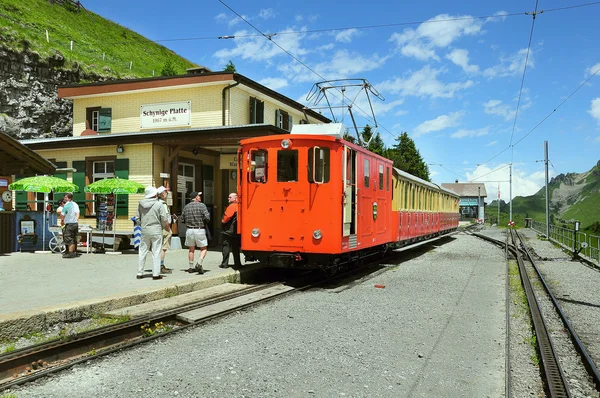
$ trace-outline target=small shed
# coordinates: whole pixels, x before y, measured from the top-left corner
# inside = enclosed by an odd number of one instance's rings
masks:
[[[56,166],[45,158],[39,155],[5,133],[0,131],[0,254],[11,252],[14,246],[15,230],[15,214],[12,210],[12,200],[8,186],[12,181],[12,175],[19,175],[25,176],[39,174],[54,174]]]
[[[468,219],[477,218],[483,220],[484,218],[484,213],[485,199],[487,195],[485,184],[481,183],[460,183],[456,180],[455,183],[441,183],[442,187],[449,189],[455,192],[460,196],[459,209],[461,215],[461,219]]]

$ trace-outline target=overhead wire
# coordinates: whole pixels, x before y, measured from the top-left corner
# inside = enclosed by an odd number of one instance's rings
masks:
[[[222,0],[218,1],[258,32],[274,44],[280,49],[299,63],[303,66],[309,70],[321,79],[325,81],[327,79],[320,74],[297,57],[281,46],[276,41],[272,39],[272,35],[264,33],[256,27],[250,22],[228,5]],[[375,122],[361,107],[355,104],[353,106],[362,112],[366,119]],[[383,126],[379,126],[389,133],[392,138],[397,138]],[[335,89],[341,93],[341,91],[338,87],[332,86]]]
[[[358,30],[415,25],[441,23],[465,20],[472,20],[521,16],[525,15],[524,11],[515,13],[497,14],[492,15],[448,18],[432,20],[392,23],[368,25],[361,25],[345,27],[293,31],[275,32],[269,35],[287,35],[296,34],[319,33],[323,33],[348,30],[353,29]],[[247,38],[264,36],[263,32],[258,34],[236,35],[222,35],[216,36],[194,37],[166,39],[153,40],[157,42],[190,41],[197,40],[215,40],[229,38]],[[563,11],[569,9],[585,7],[589,6],[600,5],[600,1],[563,7],[559,7],[551,9],[545,9],[544,12],[550,12]]]

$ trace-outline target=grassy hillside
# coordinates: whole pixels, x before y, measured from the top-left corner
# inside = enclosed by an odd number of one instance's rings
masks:
[[[63,4],[52,4],[47,0],[0,0],[0,45],[19,52],[26,48],[45,58],[53,56],[58,52],[66,59],[66,68],[79,67],[85,71],[113,78],[149,77],[154,75],[159,77],[166,64],[170,62],[176,74],[184,74],[186,69],[196,65],[174,53],[165,47],[149,40],[128,29],[83,9],[78,10],[69,3]],[[48,31],[48,42],[45,36]],[[74,46],[71,51],[71,40]]]
[[[582,222],[582,228],[586,228],[600,221],[600,186],[600,167],[596,164],[583,179],[581,174],[570,173],[556,177],[549,185],[549,196],[554,199],[564,196],[562,203],[550,203],[550,213],[555,225],[568,224],[576,220]],[[513,217],[518,215],[523,217],[527,216],[541,222],[545,221],[545,187],[530,197],[515,197],[513,201]],[[565,189],[566,180],[570,180],[569,185],[575,182],[576,186],[581,186],[581,190],[576,196],[568,196],[560,195],[561,189]],[[506,204],[501,210],[508,213],[510,208]],[[563,212],[558,212],[561,207]]]

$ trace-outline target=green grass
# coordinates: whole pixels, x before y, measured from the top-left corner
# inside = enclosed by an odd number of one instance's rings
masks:
[[[64,67],[68,69],[80,68],[85,72],[113,78],[133,78],[146,77],[159,76],[167,61],[171,62],[177,74],[184,74],[186,68],[197,66],[161,45],[151,41],[128,29],[91,12],[84,11],[74,12],[59,4],[51,5],[48,0],[1,0],[0,5],[0,41],[4,47],[17,51],[27,49],[40,55],[41,59],[47,59],[59,52],[66,60]],[[48,30],[49,42],[45,41]],[[73,50],[70,49],[73,40]]]

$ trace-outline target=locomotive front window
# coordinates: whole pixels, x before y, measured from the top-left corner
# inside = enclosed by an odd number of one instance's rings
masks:
[[[267,166],[268,154],[266,150],[252,150],[251,153],[251,157],[250,161],[251,169],[249,174],[250,182],[256,182],[263,183],[267,182]]]
[[[330,179],[330,152],[329,148],[314,147],[309,149],[308,154],[308,181],[311,183],[327,183]]]
[[[294,182],[298,181],[298,150],[279,150],[277,153],[277,182]]]

